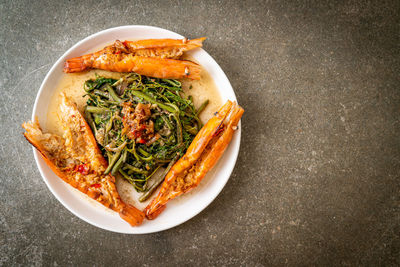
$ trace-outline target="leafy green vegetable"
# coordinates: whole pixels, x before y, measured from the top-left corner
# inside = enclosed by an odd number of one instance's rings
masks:
[[[114,174],[119,173],[140,192],[145,192],[146,198],[154,191],[154,185],[149,186],[150,179],[155,179],[157,186],[164,177],[155,177],[156,171],[161,167],[169,166],[185,153],[188,147],[199,130],[203,126],[198,116],[208,103],[207,100],[198,110],[194,107],[192,96],[185,97],[182,91],[182,86],[179,81],[170,79],[157,79],[139,75],[134,72],[118,80],[99,76],[92,80],[87,80],[84,84],[84,89],[89,97],[85,111],[85,115],[93,131],[103,153],[109,163],[106,173],[110,172]],[[146,122],[147,127],[151,126],[151,138],[145,140],[140,137],[136,138],[128,134],[129,130],[123,109],[128,104],[134,111],[139,103],[149,104],[150,114]]]

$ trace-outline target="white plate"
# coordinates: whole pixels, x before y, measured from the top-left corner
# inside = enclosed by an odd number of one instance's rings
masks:
[[[67,184],[57,177],[46,164],[38,152],[34,148],[34,156],[42,177],[50,190],[63,205],[74,214],[88,223],[107,230],[123,233],[138,234],[157,232],[174,227],[192,218],[209,205],[221,191],[229,178],[236,162],[240,144],[240,126],[239,131],[235,133],[231,143],[214,169],[206,175],[200,186],[187,195],[173,200],[168,203],[166,209],[154,220],[145,220],[141,226],[133,227],[119,217],[118,213],[107,210],[100,204],[90,200],[84,195]],[[79,42],[67,51],[53,66],[45,78],[37,95],[33,111],[32,120],[37,116],[41,125],[45,125],[47,116],[48,104],[61,77],[64,61],[69,58],[85,54],[97,47],[101,47],[117,39],[123,40],[128,39],[169,38],[183,38],[183,36],[165,29],[155,27],[135,25],[136,26],[123,26],[105,30],[92,35]],[[198,49],[191,54],[211,75],[221,96],[223,103],[227,100],[237,100],[230,83],[222,70],[212,57],[202,49]]]

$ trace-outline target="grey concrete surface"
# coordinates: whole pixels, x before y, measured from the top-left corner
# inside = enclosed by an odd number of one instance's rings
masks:
[[[400,47],[400,1],[205,1],[4,1],[0,3],[0,114],[1,118],[0,217],[0,265],[141,265],[145,266],[208,265],[218,266],[239,265],[258,266],[353,265],[400,265],[400,259],[400,92],[399,63]],[[34,161],[31,148],[22,136],[21,123],[30,118],[35,97],[42,81],[54,62],[71,46],[88,35],[111,27],[135,24],[159,26],[191,37],[208,36],[205,48],[221,66],[232,83],[240,103],[246,111],[242,121],[242,144],[238,162],[229,182],[215,201],[195,218],[173,229],[155,234],[134,236],[111,233],[85,223],[66,210],[49,191],[41,178]]]

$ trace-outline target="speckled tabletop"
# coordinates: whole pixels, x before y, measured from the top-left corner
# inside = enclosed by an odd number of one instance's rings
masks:
[[[0,265],[147,265],[151,266],[202,265],[259,265],[400,265],[400,247],[400,86],[400,1],[282,1],[136,1],[0,1],[0,86],[2,93],[0,100],[1,117],[0,218]],[[35,164],[31,148],[23,138],[20,124],[31,117],[34,100],[42,81],[54,62],[69,48],[84,37],[110,27],[135,24],[159,26],[190,37],[208,36],[204,47],[217,61],[230,79],[239,101],[246,111],[242,121],[242,144],[237,164],[229,182],[215,201],[195,218],[173,229],[150,235],[122,235],[101,230],[75,217],[58,202],[45,185]]]

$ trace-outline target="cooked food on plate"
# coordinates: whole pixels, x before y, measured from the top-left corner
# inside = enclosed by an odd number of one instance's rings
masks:
[[[115,42],[115,46],[121,48],[126,53],[133,53],[137,56],[156,57],[177,59],[182,56],[184,52],[197,48],[202,47],[202,42],[207,38],[204,37],[190,40],[186,39],[150,39],[135,41],[124,41],[122,44],[119,40]]]
[[[183,96],[181,83],[177,80],[150,78],[134,73],[125,76],[118,80],[98,76],[95,80],[86,80],[84,88],[89,98],[85,110],[85,116],[94,133],[96,139],[109,163],[108,167],[105,172],[114,175],[118,172],[140,192],[147,192],[139,199],[144,202],[158,184],[149,185],[149,181],[155,174],[159,168],[175,162],[177,155],[183,155],[195,136],[202,126],[199,116],[202,111],[207,105],[207,100],[196,110],[191,97],[185,98]]]
[[[199,184],[206,174],[217,162],[222,155],[232,138],[234,130],[236,130],[240,119],[244,111],[242,108],[235,103],[228,101],[204,126],[199,132],[189,147],[186,153],[177,163],[173,165],[171,169],[166,176],[159,193],[156,197],[145,209],[145,214],[148,219],[153,219],[159,215],[165,208],[168,201],[194,188]]]
[[[177,79],[181,78],[200,79],[200,73],[201,69],[199,65],[191,61],[173,59],[179,57],[186,51],[202,46],[202,41],[206,38],[201,38],[193,40],[154,39],[138,41],[128,41],[122,42],[117,40],[115,43],[97,52],[70,59],[65,62],[64,72],[69,73],[74,72],[78,72],[93,68],[106,70],[116,72],[135,72],[139,74],[159,78],[170,78]]]
[[[97,52],[66,60],[64,68],[66,73],[87,71],[87,74],[67,74],[71,81],[78,81],[81,88],[78,93],[72,93],[75,89],[72,82],[61,91],[56,91],[56,95],[61,98],[61,102],[56,105],[59,122],[54,124],[62,128],[61,134],[51,133],[42,130],[37,121],[24,123],[26,139],[38,150],[49,167],[61,178],[70,185],[109,208],[115,211],[132,226],[140,225],[145,217],[153,220],[164,210],[168,201],[197,187],[206,174],[217,162],[229,144],[244,111],[238,104],[228,101],[216,112],[220,99],[210,94],[212,87],[210,82],[202,83],[201,79],[210,80],[197,63],[180,59],[184,52],[201,47],[205,37],[191,40],[153,39],[134,41],[117,41]],[[115,177],[132,188],[137,198],[125,197],[126,192],[117,186]],[[101,69],[100,75],[92,73],[89,69]],[[146,207],[143,212],[131,205]],[[210,118],[203,127],[202,118]],[[214,116],[203,114],[214,112]]]
[[[132,206],[122,201],[115,186],[115,178],[111,175],[105,173],[107,162],[103,157],[99,149],[88,125],[76,106],[64,95],[60,108],[63,114],[61,119],[64,133],[63,137],[49,133],[44,133],[41,129],[39,123],[32,121],[22,124],[26,131],[24,135],[29,142],[38,150],[49,167],[61,178],[70,185],[109,208],[119,213],[121,217],[133,226],[141,224],[144,218],[144,214],[139,210]]]

